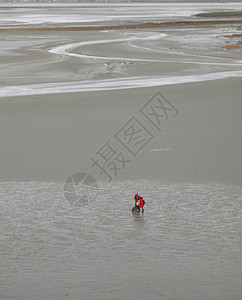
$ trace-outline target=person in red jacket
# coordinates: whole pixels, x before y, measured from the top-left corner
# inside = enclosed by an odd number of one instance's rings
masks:
[[[135,206],[138,206],[138,211],[140,211],[139,201],[140,199],[140,197],[137,193],[134,198],[135,200]]]
[[[135,200],[135,205],[138,203],[139,199],[139,195],[137,193],[134,198]]]
[[[139,205],[142,210],[141,212],[144,213],[144,206],[145,202],[142,197],[141,198],[140,196]]]

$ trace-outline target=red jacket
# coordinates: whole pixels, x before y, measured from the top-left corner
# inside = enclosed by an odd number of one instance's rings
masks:
[[[137,193],[135,196],[135,202],[137,205],[138,200],[139,202],[139,197]]]
[[[140,198],[140,205],[138,206],[143,207],[144,207],[143,198]]]

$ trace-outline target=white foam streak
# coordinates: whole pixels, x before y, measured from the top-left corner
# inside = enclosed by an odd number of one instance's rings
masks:
[[[149,151],[155,152],[168,151],[172,151],[176,149],[173,148],[154,148],[156,149],[152,149]]]
[[[111,56],[106,56],[90,55],[79,53],[71,52],[73,49],[78,48],[85,46],[113,43],[125,42],[129,44],[129,47],[136,48],[144,50],[151,52],[159,53],[176,54],[184,56],[188,55],[180,51],[170,50],[171,49],[160,50],[142,46],[136,45],[133,43],[136,41],[158,40],[167,36],[167,34],[161,33],[156,33],[152,32],[152,36],[150,32],[146,37],[143,33],[142,36],[137,35],[126,38],[112,39],[102,40],[88,41],[72,43],[58,46],[51,49],[48,52],[55,54],[66,56],[82,58],[83,59],[88,59],[111,60],[116,60],[120,61],[121,60],[139,62],[170,62],[172,63],[177,62],[177,59],[155,59],[139,58],[135,58]],[[238,62],[225,62],[223,58],[216,57],[219,61],[215,62],[213,57],[202,55],[192,54],[188,54],[192,57],[201,57],[207,61],[190,60],[179,60],[180,63],[192,64],[207,65],[222,65],[233,66],[238,64]]]
[[[158,33],[160,34],[155,34],[146,36],[142,35],[142,37],[134,36],[126,38],[114,39],[101,40],[91,41],[80,42],[68,44],[63,45],[55,47],[49,50],[50,53],[75,57],[82,58],[112,60],[116,60],[137,61],[143,61],[156,62],[161,60],[149,59],[142,58],[140,59],[135,58],[111,57],[105,56],[87,55],[78,53],[68,52],[75,48],[80,47],[92,45],[106,44],[110,43],[125,42],[149,40],[158,40],[166,36],[166,34],[162,33]]]
[[[8,86],[2,87],[0,93],[0,97],[26,96],[30,95],[51,94],[55,94],[80,92],[103,91],[114,90],[129,89],[147,87],[151,87],[169,85],[188,83],[207,81],[235,77],[242,77],[242,71],[230,71],[228,72],[219,72],[204,74],[172,76],[162,77],[163,76],[130,77],[100,80],[89,80],[69,82],[47,83],[26,85],[12,86]]]

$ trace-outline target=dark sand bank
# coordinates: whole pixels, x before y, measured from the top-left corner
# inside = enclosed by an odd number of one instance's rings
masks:
[[[238,24],[242,24],[242,20],[218,20],[214,21],[189,21],[175,22],[153,23],[131,24],[118,25],[96,26],[64,26],[34,27],[16,27],[0,28],[0,32],[11,31],[91,31],[104,30],[127,29],[131,29],[154,28],[171,28],[190,27],[197,26],[199,27],[206,26]]]

